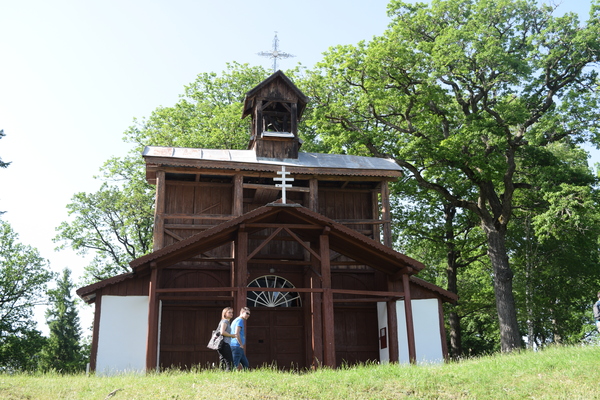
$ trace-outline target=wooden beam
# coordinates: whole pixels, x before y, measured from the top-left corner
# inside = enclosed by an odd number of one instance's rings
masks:
[[[291,134],[292,132],[297,138],[298,134],[298,112],[297,103],[293,102],[295,103],[291,103],[290,116],[291,120],[290,121]]]
[[[441,298],[438,298],[438,310],[439,318],[440,334],[440,338],[442,345],[442,350],[444,358],[447,362],[449,360],[449,356],[446,338],[446,333],[444,321],[443,308],[443,304]]]
[[[381,213],[382,213],[381,218],[383,221],[387,221],[383,224],[383,244],[391,248],[392,246],[391,218],[390,204],[389,199],[390,194],[389,190],[389,186],[387,181],[381,183],[381,203],[382,208]]]
[[[371,195],[372,203],[372,216],[373,220],[380,220],[379,193],[376,191],[372,191],[372,197]],[[381,231],[379,225],[373,225],[373,239],[381,244]]]
[[[386,302],[387,314],[388,339],[388,343],[389,363],[397,363],[399,360],[398,326],[397,311],[397,303],[396,299]]]
[[[318,259],[320,258],[320,255],[319,255],[305,243],[294,233],[287,227],[284,227],[285,231],[310,253]]]
[[[168,229],[164,229],[165,235],[167,235],[177,240],[178,241],[185,239],[180,236],[176,234]]]
[[[248,260],[253,258],[256,254],[270,242],[274,239],[273,238],[284,228],[278,227],[267,239],[261,242],[259,246],[249,255],[247,257]],[[247,224],[246,227],[248,227]]]
[[[310,265],[310,261],[293,260],[283,259],[266,259],[255,258],[248,260],[248,263],[265,264],[275,264],[277,265],[284,264],[287,266],[291,265],[302,266],[306,266]]]
[[[199,302],[206,301],[226,301],[230,302],[234,300],[234,296],[171,296],[159,295],[159,299],[163,301],[195,301]]]
[[[409,275],[405,274],[403,277],[403,283],[405,295],[404,298],[404,302],[406,318],[407,337],[408,343],[409,355],[409,359],[411,364],[416,364],[416,351],[415,340],[414,327],[412,307],[410,288]]]
[[[163,216],[165,220],[172,219],[177,219],[200,220],[210,220],[223,221],[232,219],[232,215],[226,214],[197,214],[175,213],[165,214]]]
[[[399,281],[403,279],[405,275],[409,275],[413,274],[414,270],[410,267],[403,267],[402,269],[389,276],[390,281]]]
[[[165,221],[164,217],[166,206],[165,204],[166,200],[165,170],[158,170],[156,174],[156,189],[154,226],[153,239],[153,250],[156,251],[164,247],[164,225]]]
[[[318,212],[318,194],[319,190],[318,185],[318,180],[312,177],[309,181],[309,190],[310,188],[309,197],[309,208],[311,211]]]
[[[397,297],[385,297],[381,298],[343,298],[333,299],[334,304],[335,303],[372,303],[394,301],[398,299]]]
[[[212,224],[169,224],[165,223],[165,229],[174,229],[195,230],[205,230],[213,227],[217,225],[216,223]]]
[[[165,293],[186,293],[209,292],[226,292],[231,291],[237,289],[234,287],[200,287],[196,288],[165,288],[157,289],[156,292],[160,294]]]
[[[232,212],[234,216],[241,216],[243,213],[243,175],[238,173],[234,177],[233,182],[234,180]]]
[[[333,298],[333,294],[331,290],[331,273],[329,261],[329,235],[320,235],[319,244],[321,277],[323,290],[322,303],[323,339],[324,365],[328,367],[336,368],[335,342],[334,321]]]
[[[234,270],[235,279],[233,284],[236,289],[235,294],[236,297],[234,314],[237,314],[241,308],[245,307],[247,303],[247,271],[248,249],[248,233],[243,230],[238,230],[237,239],[235,242],[235,247],[236,253],[235,258],[236,260]]]
[[[288,223],[290,224],[282,223],[249,223],[244,225],[249,228],[259,228],[263,229],[276,228],[284,227],[296,229],[306,229],[323,230],[323,225],[302,224],[298,224]]]
[[[392,220],[383,220],[363,219],[335,219],[335,222],[346,225],[359,225],[357,224],[366,225],[379,225],[392,222],[390,221]]]
[[[404,292],[392,291],[380,291],[358,290],[334,289],[332,289],[332,293],[337,294],[344,294],[361,295],[365,296],[366,295],[384,297],[389,297],[400,298],[404,296]]]
[[[149,372],[156,370],[158,365],[158,350],[159,308],[159,301],[157,295],[158,269],[155,263],[152,263],[151,268],[151,273],[149,285],[149,297],[148,320],[148,328],[146,352],[146,371]]]
[[[389,360],[391,363],[399,361],[399,337],[398,318],[397,299],[386,302],[388,339],[388,348]],[[386,284],[389,291],[397,291],[401,290],[401,283],[399,282],[386,279]]]
[[[246,183],[242,185],[244,188],[253,189],[259,189],[268,190],[279,191],[282,189],[273,185],[261,184],[256,184]],[[291,186],[293,187],[286,188],[286,191],[295,192],[309,192],[310,190],[309,188],[305,187],[295,186]]]
[[[310,343],[312,350],[312,356],[309,364],[313,369],[321,367],[324,359],[323,354],[323,330],[322,307],[322,283],[321,274],[316,271],[320,270],[320,260],[311,255],[311,260],[312,264],[309,273],[310,289],[312,290],[310,293],[310,319],[311,323],[310,328],[311,332]]]
[[[344,294],[351,295],[374,296],[368,300],[375,301],[385,301],[392,298],[397,299],[404,297],[404,292],[388,291],[349,290],[341,289],[330,289],[330,294]],[[156,293],[160,294],[167,293],[188,293],[211,292],[225,292],[237,290],[237,287],[197,287],[195,288],[164,288],[156,289]],[[287,292],[310,293],[323,293],[325,289],[321,288],[300,288],[302,287],[286,288],[248,287],[246,290],[258,292]],[[357,299],[349,298],[347,299],[336,299],[336,301],[342,301],[352,302]]]
[[[98,348],[100,320],[102,309],[102,296],[100,291],[96,296],[94,308],[94,320],[93,327],[92,342],[90,356],[90,370],[95,372],[96,368]]]

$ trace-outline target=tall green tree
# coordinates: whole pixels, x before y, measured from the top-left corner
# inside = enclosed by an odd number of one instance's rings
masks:
[[[47,322],[49,327],[50,335],[41,352],[39,364],[40,369],[46,371],[55,371],[63,373],[71,373],[83,371],[87,360],[82,351],[80,323],[75,301],[72,296],[73,284],[70,277],[72,272],[66,267],[57,281],[56,288],[48,291],[50,306],[46,313]]]
[[[486,236],[488,253],[491,264],[502,351],[509,351],[521,346],[522,333],[519,327],[513,287],[514,272],[509,261],[507,234],[514,211],[520,207],[520,191],[540,190],[530,184],[520,162],[533,153],[549,153],[547,147],[557,142],[572,147],[586,140],[598,141],[598,78],[593,66],[598,62],[600,51],[600,8],[597,1],[592,2],[589,22],[583,26],[574,13],[555,17],[553,8],[530,0],[435,0],[428,4],[412,4],[394,0],[387,8],[392,21],[387,32],[368,43],[331,49],[314,77],[310,93],[318,100],[313,122],[323,132],[322,139],[335,151],[391,157],[423,188],[437,192],[445,202],[475,214]]]
[[[469,275],[462,272],[485,256],[485,238],[473,215],[440,200],[435,193],[425,191],[408,181],[393,186],[393,192],[401,192],[395,196],[396,203],[393,209],[394,219],[399,222],[393,225],[396,238],[396,247],[401,251],[425,263],[429,267],[419,274],[420,277],[447,289],[451,292],[459,295],[459,301],[454,305],[446,305],[446,319],[448,323],[449,353],[452,358],[463,357],[463,329],[460,321],[472,314],[471,305],[477,304],[467,290],[461,290],[465,285],[470,287],[478,283],[466,281]],[[413,186],[414,192],[408,188]],[[495,308],[490,304],[489,309]],[[488,348],[480,350],[485,352]]]
[[[122,273],[129,272],[128,263],[132,260],[148,253],[152,248],[153,214],[152,216],[153,200],[151,187],[141,180],[119,184],[105,182],[97,192],[89,194],[81,192],[74,195],[71,202],[67,206],[69,214],[73,217],[71,221],[61,223],[55,241],[61,242],[61,248],[68,245],[82,255],[93,252],[93,260],[85,267],[84,280],[90,283]]]
[[[18,236],[7,222],[0,220],[0,369],[11,370],[29,370],[35,367],[34,355],[38,353],[43,342],[40,332],[35,329],[35,322],[33,318],[33,307],[46,304],[45,290],[47,284],[53,277],[47,261],[41,257],[36,249],[18,242]]]

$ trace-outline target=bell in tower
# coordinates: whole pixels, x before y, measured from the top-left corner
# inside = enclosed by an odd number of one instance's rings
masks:
[[[298,159],[298,153],[301,142],[298,136],[298,123],[306,106],[308,99],[291,81],[283,72],[277,71],[246,94],[242,119],[251,114],[252,121],[250,142],[248,148],[254,150],[258,158]]]

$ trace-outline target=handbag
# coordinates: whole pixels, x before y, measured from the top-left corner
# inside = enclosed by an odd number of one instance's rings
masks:
[[[206,347],[213,350],[217,350],[221,348],[223,341],[223,337],[220,332],[219,330],[213,330],[212,333],[211,338]]]

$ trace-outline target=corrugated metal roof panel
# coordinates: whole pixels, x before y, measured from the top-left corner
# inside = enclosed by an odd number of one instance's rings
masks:
[[[399,171],[402,169],[391,159],[335,154],[309,153],[299,153],[298,159],[286,159],[258,158],[253,150],[237,150],[203,149],[147,146],[144,150],[143,156],[148,157],[156,157],[182,159],[239,162],[242,163],[251,163],[269,165],[281,165],[311,168],[335,168],[365,170],[382,170]]]

